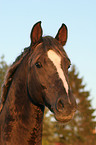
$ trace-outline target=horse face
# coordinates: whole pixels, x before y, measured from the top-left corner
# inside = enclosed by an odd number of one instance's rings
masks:
[[[43,44],[42,43],[38,45],[37,44],[36,50],[33,54],[32,58],[33,58],[31,62],[30,63],[31,69],[30,67],[29,80],[29,89],[30,93],[32,96],[32,101],[36,104],[41,104],[46,106],[55,114],[55,118],[60,121],[66,122],[72,118],[74,113],[76,109],[76,103],[74,97],[73,97],[69,86],[68,75],[68,69],[70,65],[70,61],[66,54],[63,50],[63,47],[61,48],[61,44],[60,46],[58,46],[62,49],[62,53],[57,52],[56,49],[57,46],[54,43],[55,48],[53,49],[51,45],[49,46],[47,46],[47,51],[43,52],[42,51]],[[59,45],[59,43],[57,44]],[[41,55],[40,53],[41,51]]]

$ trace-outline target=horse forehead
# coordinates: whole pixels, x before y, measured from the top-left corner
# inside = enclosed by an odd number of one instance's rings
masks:
[[[58,64],[59,63],[60,65],[61,61],[61,56],[54,51],[53,50],[49,50],[47,53],[48,57],[53,63]]]

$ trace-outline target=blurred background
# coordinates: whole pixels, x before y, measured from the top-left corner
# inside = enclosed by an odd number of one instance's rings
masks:
[[[16,0],[16,1],[10,0],[4,0],[0,2],[0,87],[3,82],[4,76],[8,67],[14,62],[16,58],[24,49],[26,47],[30,45],[30,33],[33,25],[38,21],[42,21],[43,35],[50,35],[54,37],[57,33],[58,29],[61,27],[62,23],[66,24],[68,28],[68,40],[64,48],[68,55],[71,60],[72,66],[69,72],[70,84],[78,103],[79,109],[76,114],[73,120],[69,123],[67,125],[59,123],[53,118],[53,114],[51,114],[46,108],[43,126],[43,144],[50,145],[74,145],[78,143],[78,145],[84,144],[85,145],[96,145],[96,110],[95,112],[96,106],[96,63],[96,0],[82,0],[78,1],[74,0],[73,1],[69,0],[66,1],[64,0]]]

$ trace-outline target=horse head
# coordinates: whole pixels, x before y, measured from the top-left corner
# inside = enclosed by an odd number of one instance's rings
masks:
[[[71,120],[76,110],[76,102],[74,97],[70,88],[68,74],[68,69],[70,66],[70,60],[67,55],[63,47],[65,44],[67,40],[67,28],[65,24],[62,24],[62,25],[57,34],[55,38],[49,36],[43,37],[42,38],[42,33],[41,22],[37,22],[34,26],[31,32],[31,37],[30,54],[28,62],[28,72],[27,87],[28,93],[32,102],[37,105],[41,105],[46,106],[54,113],[55,117],[58,121],[65,122]]]

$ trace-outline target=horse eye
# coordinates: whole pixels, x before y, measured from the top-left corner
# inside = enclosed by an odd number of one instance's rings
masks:
[[[68,70],[70,68],[71,64],[68,66]]]
[[[41,68],[42,66],[43,65],[39,62],[36,62],[35,64],[37,68]]]

